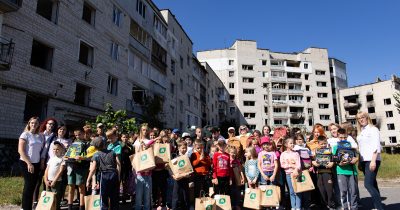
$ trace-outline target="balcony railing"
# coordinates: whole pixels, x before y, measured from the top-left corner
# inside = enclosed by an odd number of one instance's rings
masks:
[[[15,44],[12,40],[8,40],[2,37],[0,37],[0,70],[9,70],[11,66],[12,62],[15,45]]]
[[[22,4],[22,0],[0,0],[0,11],[3,13],[12,12],[16,11],[20,8]]]
[[[290,94],[302,94],[304,91],[305,90],[297,89],[289,89],[288,92]]]
[[[273,116],[276,118],[288,118],[288,113],[286,112],[273,112]]]
[[[360,107],[360,103],[358,102],[355,103],[351,102],[345,102],[344,104],[344,108],[347,109],[359,108]]]

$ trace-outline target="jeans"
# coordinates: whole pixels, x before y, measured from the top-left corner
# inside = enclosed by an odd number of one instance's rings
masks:
[[[259,184],[262,185],[276,185],[278,184],[277,179],[277,177],[274,178],[276,179],[272,182],[268,180],[265,180],[263,176],[261,174],[262,173],[267,176],[270,177],[273,175],[273,171],[260,171],[260,178]]]
[[[346,209],[350,209],[354,210],[358,209],[358,205],[357,186],[356,179],[355,175],[343,175],[339,174],[338,176],[338,180],[340,192],[342,208],[346,210]]]
[[[173,192],[172,205],[172,209],[177,210],[186,210],[190,208],[189,191],[189,178],[183,178],[179,180],[178,180],[174,183]]]
[[[360,164],[362,164],[363,172],[365,177],[364,180],[364,185],[367,190],[371,196],[373,201],[374,207],[375,208],[379,210],[383,209],[383,205],[382,205],[380,193],[376,179],[378,171],[380,165],[380,161],[376,161],[376,167],[375,171],[371,172],[369,168],[370,164],[370,161],[364,161]]]
[[[22,206],[21,206],[23,210],[32,210],[33,198],[33,196],[36,184],[37,184],[40,170],[40,163],[33,163],[34,169],[34,173],[29,173],[28,170],[27,165],[24,161],[20,160],[20,164],[22,171],[24,179],[24,186],[22,196]]]
[[[118,210],[119,208],[119,181],[117,171],[109,171],[105,172],[101,172],[100,187],[101,205],[101,209],[104,210],[108,210],[111,206],[110,210]],[[109,201],[107,200],[110,200],[110,206],[109,205]]]
[[[158,206],[158,205],[165,206],[166,204],[166,193],[167,185],[168,171],[164,169],[163,170],[157,171],[153,171],[152,174],[152,191],[154,203]]]
[[[291,178],[291,174],[286,174],[286,177],[287,183],[289,187],[290,196],[291,208],[298,209],[302,208],[301,207],[301,196],[300,198],[299,194],[295,193],[292,185]]]
[[[152,185],[152,179],[151,175],[147,176],[145,176],[137,175],[136,180],[136,191],[135,206],[135,210],[150,210],[151,208]],[[142,207],[143,204],[143,209]]]

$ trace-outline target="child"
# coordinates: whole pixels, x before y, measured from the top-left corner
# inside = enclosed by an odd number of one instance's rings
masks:
[[[330,209],[335,207],[333,199],[333,185],[332,172],[332,168],[334,164],[331,160],[332,155],[328,147],[328,142],[326,138],[324,139],[319,139],[318,141],[320,149],[317,149],[315,153],[315,160],[311,164],[316,168],[317,176],[317,183],[321,196],[323,205],[328,207]]]
[[[262,148],[260,146],[259,137],[255,136],[250,136],[249,139],[251,140],[249,145],[247,146],[249,147],[251,146],[255,148],[257,154],[262,151]]]
[[[258,165],[257,165],[261,175],[260,180],[260,185],[267,185],[272,184],[276,185],[276,176],[278,172],[278,159],[274,150],[274,146],[272,141],[271,141],[269,137],[265,136],[263,138],[262,136],[261,144],[263,149],[258,155]]]
[[[235,209],[240,209],[239,204],[241,194],[240,189],[238,185],[243,185],[244,183],[244,175],[242,169],[242,165],[241,167],[240,161],[237,156],[237,149],[234,147],[229,147],[228,152],[229,152],[230,160],[230,166],[232,169],[232,173],[234,168],[240,170],[236,170],[241,172],[239,173],[240,179],[240,183],[237,183],[238,180],[234,179],[232,179],[231,192],[231,204],[234,210]],[[234,174],[231,175],[234,176]]]
[[[292,138],[288,138],[284,140],[284,145],[286,149],[281,155],[280,158],[281,167],[285,170],[287,183],[289,187],[290,194],[291,208],[295,210],[300,210],[301,208],[301,199],[299,194],[295,193],[292,184],[291,180],[292,178],[296,179],[298,176],[301,169],[301,162],[299,154],[297,152],[293,151],[294,145],[294,141]]]
[[[208,190],[207,180],[207,176],[209,173],[211,165],[211,159],[209,155],[204,151],[204,143],[201,139],[195,141],[194,151],[191,156],[190,159],[195,173],[194,174],[194,190],[195,196],[196,198],[201,196],[200,192]]]
[[[100,187],[101,205],[101,209],[110,209],[115,210],[119,209],[119,201],[118,196],[119,186],[120,164],[119,158],[117,156],[114,151],[104,149],[104,145],[103,141],[100,137],[96,137],[93,141],[93,145],[98,151],[92,158],[93,163],[90,167],[90,171],[86,183],[87,188],[89,188],[91,184],[91,180],[97,168],[100,174]],[[110,206],[108,205],[110,200]]]
[[[133,147],[131,143],[129,142],[129,138],[128,134],[124,133],[122,134],[121,135],[121,148],[122,146],[121,153],[121,174],[120,178],[123,186],[123,194],[126,195],[132,195],[134,191],[134,181],[132,177],[132,167],[131,162],[129,156],[133,155]],[[125,198],[123,198],[122,201],[125,202]]]
[[[337,157],[338,164],[336,168],[338,181],[339,183],[339,188],[341,197],[342,207],[345,209],[357,209],[358,207],[357,196],[358,198],[357,191],[357,170],[355,166],[358,160],[356,156],[356,152],[352,148],[351,143],[346,140],[348,136],[346,130],[341,128],[342,129],[338,129],[338,133],[339,141],[332,149],[332,154]]]
[[[183,133],[182,135],[182,139],[187,142],[187,154],[186,154],[190,159],[192,152],[193,154],[193,142],[192,138],[189,133]]]
[[[167,184],[167,180],[169,175],[167,169],[166,171],[165,163],[157,163],[155,169],[153,169],[152,180],[152,182],[153,186],[152,191],[154,202],[154,203],[153,207],[157,208],[159,206],[163,207],[162,208],[166,207],[166,200]],[[156,139],[156,143],[161,144],[167,144],[169,140],[169,138],[165,135],[166,136],[158,137]]]
[[[215,153],[213,157],[213,178],[212,183],[215,185],[214,190],[215,194],[230,195],[230,187],[229,187],[232,183],[232,169],[230,165],[230,155],[225,152],[226,146],[226,142],[222,140],[220,140],[217,144],[218,152]]]
[[[189,191],[189,180],[190,174],[188,173],[186,174],[182,174],[183,179],[181,177],[178,181],[176,175],[171,176],[177,181],[174,184],[173,190],[173,194],[172,209],[177,210],[181,209],[185,210],[190,208]],[[187,145],[186,141],[179,141],[178,144],[178,148],[179,156],[181,156],[186,155],[187,149]]]
[[[212,145],[210,148],[209,157],[210,155],[211,160],[213,160],[214,155],[217,151],[218,153],[218,147],[216,145]]]
[[[118,137],[117,130],[115,129],[109,129],[106,133],[107,141],[110,142],[107,147],[107,150],[112,150],[116,154],[119,159],[120,161],[121,159],[121,153],[122,147],[121,145],[119,140],[118,142]]]
[[[45,171],[45,183],[47,187],[47,190],[56,193],[56,209],[59,210],[60,208],[60,203],[62,198],[63,192],[62,194],[63,185],[61,181],[63,172],[65,168],[65,164],[63,159],[62,157],[64,153],[64,148],[62,144],[58,141],[54,141],[52,145],[53,153],[52,157],[48,160],[47,167]]]
[[[254,147],[249,147],[245,149],[245,155],[246,159],[245,166],[245,173],[247,181],[248,187],[254,189],[257,187],[257,180],[260,173],[260,171],[258,165],[258,157],[256,151]]]
[[[294,135],[295,145],[293,150],[299,153],[300,158],[301,162],[301,170],[308,170],[311,172],[315,171],[314,170],[312,166],[312,153],[309,148],[306,147],[305,140],[303,135],[299,133],[298,133]],[[311,193],[315,193],[315,191],[309,192],[311,191],[309,191],[301,193],[302,207],[306,209],[310,208],[311,202],[311,197],[316,197]]]

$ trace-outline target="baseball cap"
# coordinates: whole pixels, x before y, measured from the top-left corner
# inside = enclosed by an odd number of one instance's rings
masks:
[[[213,127],[211,130],[212,133],[217,132],[221,131],[220,130],[220,128],[218,127]]]
[[[97,129],[98,128],[104,127],[104,124],[102,123],[98,123],[97,125]]]
[[[173,128],[172,133],[180,135],[178,134],[181,134],[181,131],[178,129],[174,129]]]
[[[271,141],[269,137],[265,136],[261,138],[261,145],[265,143],[270,143]]]
[[[182,138],[191,137],[190,133],[185,132],[183,133],[182,134]]]
[[[235,131],[235,128],[233,127],[229,127],[228,130],[228,132],[231,130]]]

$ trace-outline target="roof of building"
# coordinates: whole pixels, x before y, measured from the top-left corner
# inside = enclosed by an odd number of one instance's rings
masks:
[[[193,42],[188,35],[184,29],[175,16],[171,11],[172,10],[166,9],[162,9],[159,11],[166,11],[171,14],[171,15],[175,20],[175,21],[184,33],[188,39],[191,43],[192,45],[193,43]]]

